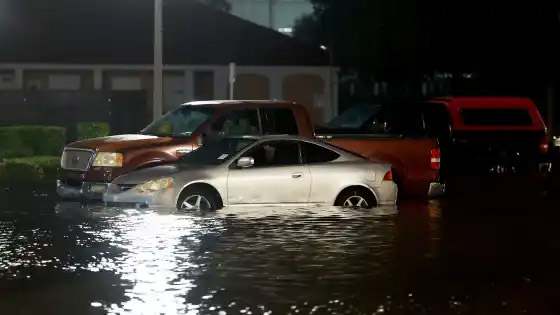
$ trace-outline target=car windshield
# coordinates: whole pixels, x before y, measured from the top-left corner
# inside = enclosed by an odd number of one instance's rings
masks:
[[[334,128],[353,129],[358,129],[364,126],[368,120],[378,112],[382,107],[378,105],[357,105],[359,106],[354,106],[345,111],[340,115],[334,118],[327,126]]]
[[[201,148],[187,155],[179,161],[182,163],[201,165],[220,165],[234,156],[242,150],[255,142],[257,140],[244,138],[225,138],[216,140],[205,143]]]
[[[142,134],[159,136],[162,137],[188,137],[194,132],[205,122],[210,118],[213,112],[213,109],[208,107],[192,106],[183,106],[169,112],[161,118],[152,123],[141,132]]]

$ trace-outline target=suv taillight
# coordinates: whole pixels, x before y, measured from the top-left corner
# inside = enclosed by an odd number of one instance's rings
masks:
[[[541,139],[539,146],[539,150],[541,154],[545,155],[548,154],[549,150],[549,144],[547,135],[545,134]]]
[[[387,172],[384,176],[383,180],[386,181],[392,181],[393,179],[393,175],[391,170]]]
[[[441,157],[441,153],[440,149],[432,149],[430,152],[430,168],[434,170],[439,170],[440,168]]]

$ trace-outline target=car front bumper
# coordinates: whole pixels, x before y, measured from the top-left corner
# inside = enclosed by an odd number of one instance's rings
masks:
[[[125,191],[119,191],[111,184],[103,195],[102,200],[108,206],[113,206],[117,207],[122,206],[139,208],[137,207],[176,207],[177,194],[175,189],[165,189],[150,193],[142,193],[133,188]]]

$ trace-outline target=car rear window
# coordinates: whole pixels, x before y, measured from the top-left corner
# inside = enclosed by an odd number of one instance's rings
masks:
[[[462,109],[461,112],[464,125],[477,126],[530,126],[533,122],[531,117],[528,111],[524,109]]]

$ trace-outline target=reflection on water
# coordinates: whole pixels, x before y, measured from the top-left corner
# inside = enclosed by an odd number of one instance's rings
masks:
[[[26,211],[11,209],[0,211],[0,309],[10,313],[38,314],[47,309],[56,314],[336,314],[428,313],[435,314],[501,314],[528,313],[551,314],[558,310],[545,293],[557,277],[542,277],[559,261],[550,253],[558,253],[558,242],[542,229],[547,223],[542,216],[509,217],[489,216],[482,220],[469,212],[463,203],[410,201],[395,207],[380,208],[369,211],[333,208],[258,208],[226,209],[215,213],[197,214],[178,213],[172,210],[129,210],[70,207],[52,211],[50,206]],[[449,215],[449,210],[462,208],[463,215]],[[542,227],[536,231],[528,227],[529,221]]]

